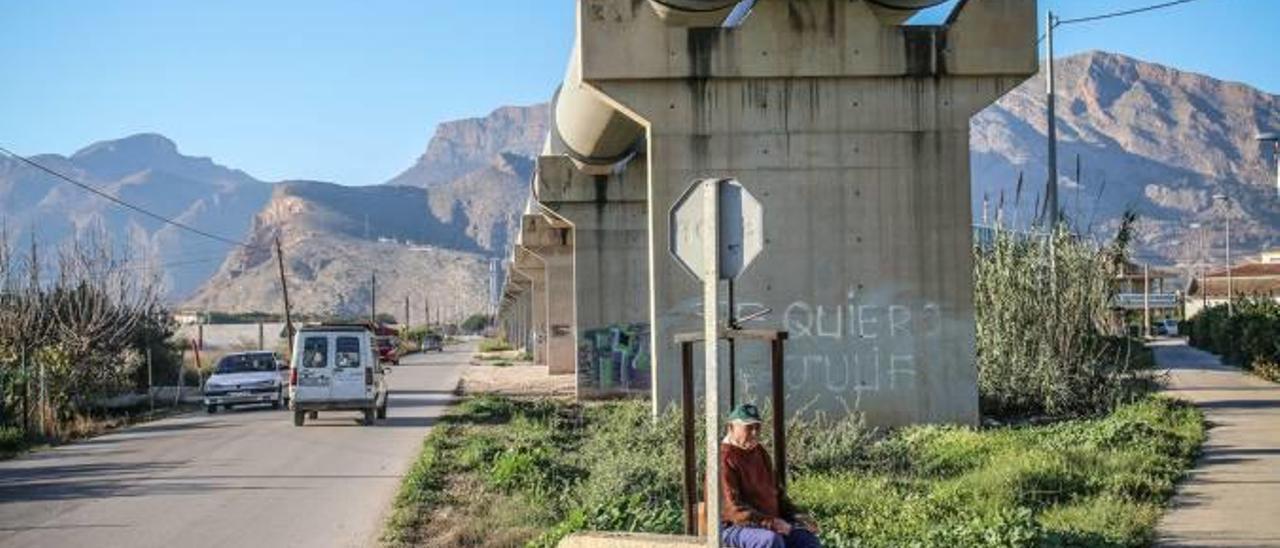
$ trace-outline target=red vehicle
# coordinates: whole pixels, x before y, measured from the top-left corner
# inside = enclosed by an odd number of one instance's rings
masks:
[[[381,363],[389,363],[395,365],[399,365],[399,347],[398,340],[395,336],[387,335],[380,335],[375,338],[375,346]]]

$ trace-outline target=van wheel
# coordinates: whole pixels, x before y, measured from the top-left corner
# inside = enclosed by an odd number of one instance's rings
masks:
[[[373,409],[364,409],[363,412],[363,416],[362,425],[367,426],[371,426],[374,422],[375,410]]]
[[[303,426],[305,422],[305,413],[302,411],[294,411],[293,422],[294,426],[299,427]]]
[[[215,414],[217,410],[217,406],[215,405],[208,405],[206,408],[207,413],[210,414]]]

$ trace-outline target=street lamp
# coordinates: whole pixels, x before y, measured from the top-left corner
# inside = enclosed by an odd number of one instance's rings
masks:
[[[1189,224],[1189,228],[1197,232],[1199,247],[1197,254],[1196,265],[1200,282],[1200,292],[1202,296],[1202,309],[1207,308],[1208,304],[1207,296],[1206,275],[1205,265],[1209,258],[1207,250],[1205,234],[1202,224],[1197,222]]]
[[[1228,312],[1229,316],[1234,316],[1234,299],[1231,249],[1230,197],[1225,194],[1215,194],[1213,197],[1214,201],[1220,201],[1225,205],[1226,211],[1224,215],[1226,220],[1226,268],[1228,292]]]
[[[1255,138],[1259,141],[1264,143],[1269,142],[1272,144],[1277,166],[1277,193],[1280,194],[1280,132],[1265,132],[1260,134]]]

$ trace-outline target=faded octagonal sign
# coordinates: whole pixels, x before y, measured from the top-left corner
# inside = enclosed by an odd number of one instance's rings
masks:
[[[676,201],[670,212],[670,252],[689,273],[702,280],[707,269],[704,258],[703,243],[718,228],[719,279],[732,280],[740,276],[763,249],[763,210],[759,201],[737,181],[732,179],[704,179],[692,183]],[[712,225],[706,218],[706,202],[709,198],[717,200],[718,221]]]

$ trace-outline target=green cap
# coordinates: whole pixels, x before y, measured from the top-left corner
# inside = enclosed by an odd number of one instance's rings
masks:
[[[758,424],[762,422],[756,405],[750,404],[741,404],[732,410],[728,418],[728,422],[732,423],[749,424]]]

